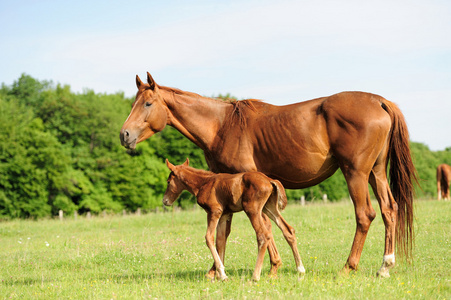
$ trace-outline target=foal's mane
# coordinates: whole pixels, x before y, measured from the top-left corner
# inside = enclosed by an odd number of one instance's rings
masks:
[[[189,166],[185,168],[187,170],[197,174],[197,175],[206,176],[211,176],[216,174],[210,171],[201,169],[197,169]]]
[[[215,175],[215,173],[201,169],[197,169],[189,166],[182,166],[179,170],[179,179],[186,185],[191,187],[192,188],[194,187],[199,188],[205,181],[207,179],[214,175]]]

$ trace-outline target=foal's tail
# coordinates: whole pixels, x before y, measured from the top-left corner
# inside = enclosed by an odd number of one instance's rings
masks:
[[[414,182],[418,183],[417,174],[411,156],[409,144],[409,135],[406,123],[402,113],[396,104],[384,99],[382,102],[382,106],[390,116],[392,120],[392,125],[391,129],[388,154],[390,162],[389,179],[390,177],[390,188],[394,198],[398,206],[398,211],[396,231],[396,244],[398,252],[408,258],[412,255],[412,249],[414,238],[413,220],[414,214],[413,209],[414,187]]]
[[[278,180],[272,180],[270,181],[274,188],[273,193],[273,194],[276,193],[277,197],[277,202],[278,208],[280,211],[284,210],[287,204],[287,199],[284,187],[283,186]]]

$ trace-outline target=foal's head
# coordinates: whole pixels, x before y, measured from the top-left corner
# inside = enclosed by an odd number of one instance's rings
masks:
[[[169,206],[173,204],[175,200],[179,197],[182,192],[187,189],[186,185],[182,181],[180,171],[185,167],[189,166],[189,160],[187,159],[182,165],[176,166],[171,163],[166,158],[166,164],[171,172],[169,176],[167,181],[168,185],[163,198],[163,205]]]

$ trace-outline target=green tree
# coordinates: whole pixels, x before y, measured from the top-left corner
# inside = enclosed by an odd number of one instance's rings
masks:
[[[35,218],[56,215],[60,209],[68,213],[90,211],[94,213],[105,211],[117,212],[123,209],[133,211],[137,209],[152,210],[163,205],[161,201],[169,172],[165,165],[166,157],[174,164],[181,164],[189,157],[191,165],[197,168],[208,169],[203,151],[172,127],[167,126],[162,132],[139,144],[135,151],[127,151],[120,144],[118,135],[121,127],[129,112],[133,99],[125,98],[122,93],[110,94],[97,94],[90,90],[78,94],[71,92],[69,86],[53,85],[51,81],[39,81],[24,73],[19,79],[10,86],[3,84],[0,89],[0,121],[2,125],[0,132],[0,218],[30,217]],[[436,167],[441,163],[451,164],[451,148],[435,152],[420,143],[411,143],[412,153],[422,187],[417,189],[418,197],[436,197]],[[302,195],[309,201],[322,198],[322,194],[327,194],[329,200],[334,201],[349,197],[346,183],[339,169],[333,176],[318,185],[302,190],[286,190],[290,200],[298,200]],[[190,208],[195,200],[189,193],[183,193],[177,205]],[[235,98],[227,94],[218,97],[228,101]]]

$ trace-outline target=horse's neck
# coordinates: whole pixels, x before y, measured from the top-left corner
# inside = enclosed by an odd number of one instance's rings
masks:
[[[170,112],[168,124],[175,128],[203,150],[210,149],[217,132],[221,127],[226,117],[227,112],[230,108],[230,104],[209,98],[203,97],[197,94],[165,87],[161,87],[160,90]]]

